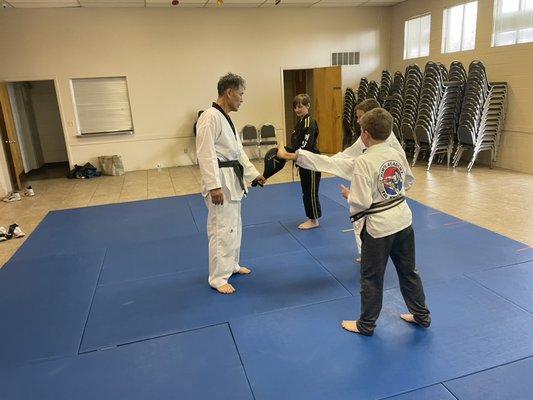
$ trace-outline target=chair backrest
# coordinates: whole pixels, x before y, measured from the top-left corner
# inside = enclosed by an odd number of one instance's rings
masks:
[[[251,141],[258,141],[258,134],[257,129],[254,125],[246,124],[242,129],[242,140]]]
[[[260,135],[261,139],[270,138],[274,138],[276,137],[276,133],[275,128],[272,124],[265,124],[261,126],[260,131]]]

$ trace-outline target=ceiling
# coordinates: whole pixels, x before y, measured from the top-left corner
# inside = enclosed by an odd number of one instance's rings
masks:
[[[174,6],[171,3],[172,0],[0,0],[0,2],[4,8],[87,8],[104,7],[115,8],[119,7],[134,8],[187,8],[220,7],[215,0],[179,0],[179,4]],[[257,8],[280,7],[346,7],[369,6],[392,6],[406,0],[281,0],[277,6],[274,0],[223,0],[223,7]]]

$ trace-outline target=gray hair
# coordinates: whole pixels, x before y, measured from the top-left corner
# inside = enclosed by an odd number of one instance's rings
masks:
[[[238,90],[240,87],[245,88],[245,80],[240,76],[232,73],[228,73],[221,77],[218,82],[217,87],[219,96],[223,95],[227,89],[231,89]]]

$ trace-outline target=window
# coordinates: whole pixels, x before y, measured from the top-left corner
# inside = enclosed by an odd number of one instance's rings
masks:
[[[443,22],[442,49],[442,53],[448,53],[460,51],[471,50],[475,48],[476,27],[478,2],[475,1],[444,9]]]
[[[493,29],[492,46],[499,46],[510,45],[520,43],[533,42],[533,0],[494,0],[494,14]]]
[[[431,18],[430,14],[412,18],[406,21],[405,21],[404,44],[404,59],[408,59],[420,57],[424,57],[429,55],[430,33]]]
[[[133,133],[133,126],[126,77],[107,77],[105,78],[94,78],[72,79],[71,84],[77,115],[78,131],[78,135],[107,134]]]

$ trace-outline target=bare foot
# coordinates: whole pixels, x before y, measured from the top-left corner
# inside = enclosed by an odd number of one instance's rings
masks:
[[[236,290],[232,285],[228,283],[229,284],[225,284],[215,289],[219,292],[223,294],[231,294],[235,292]]]
[[[356,320],[343,320],[341,324],[341,325],[345,330],[356,333],[360,333],[359,332],[357,328]]]
[[[238,269],[237,274],[243,275],[247,275],[251,273],[252,272],[249,268],[243,267],[241,266],[239,270]]]
[[[416,323],[415,319],[414,318],[413,314],[401,314],[400,317],[405,321],[411,323]]]
[[[316,228],[320,225],[319,224],[318,220],[314,219],[309,219],[309,220],[299,225],[298,228],[302,230],[306,230]]]
[[[356,257],[355,262],[360,264],[361,262],[361,258],[359,258],[361,257],[357,258]]]

